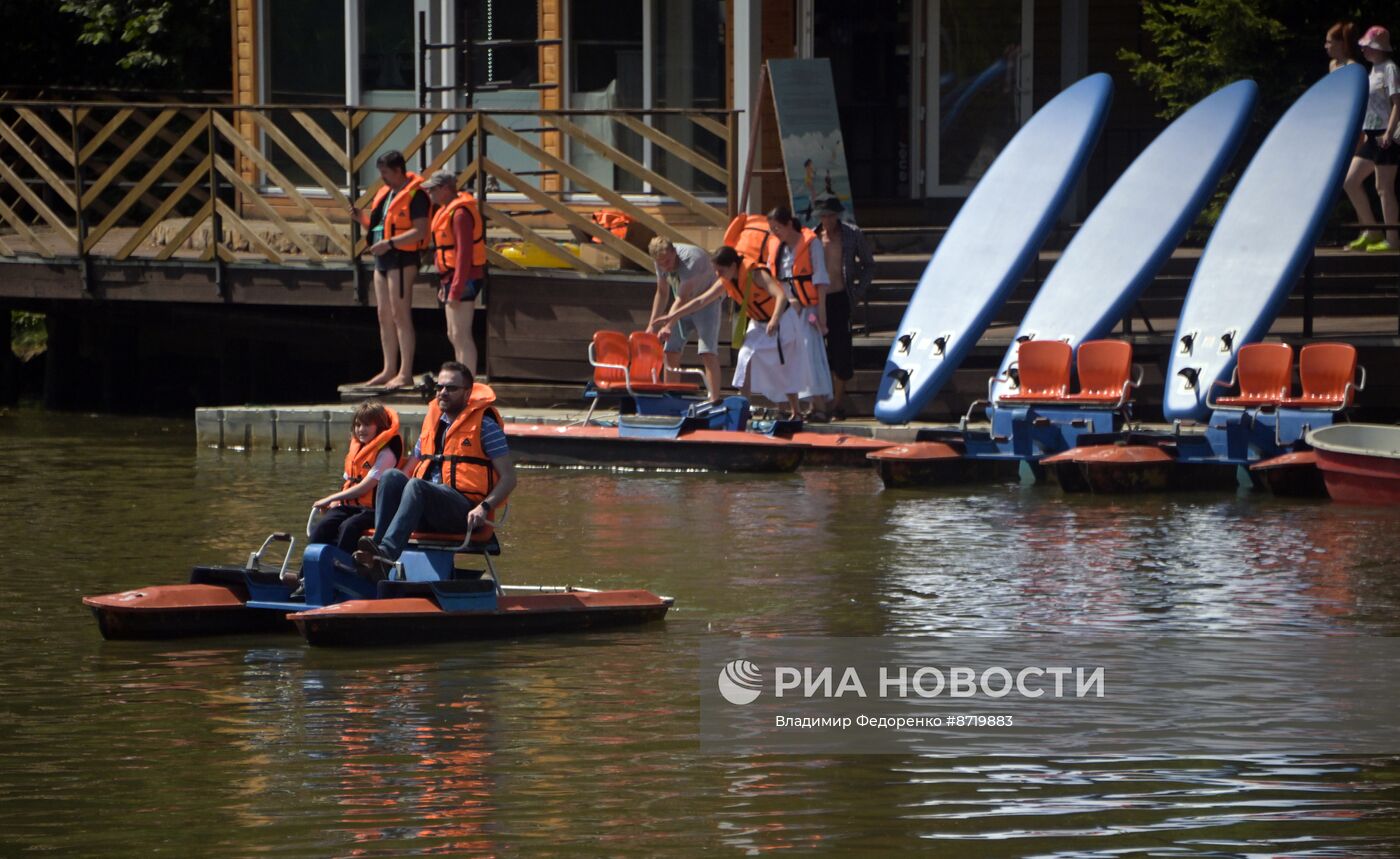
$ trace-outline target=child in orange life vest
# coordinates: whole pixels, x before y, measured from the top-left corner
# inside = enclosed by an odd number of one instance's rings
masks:
[[[403,450],[398,417],[394,411],[377,402],[367,401],[357,408],[353,417],[351,440],[345,461],[342,490],[315,501],[313,507],[325,512],[311,533],[311,543],[332,543],[347,552],[353,552],[360,537],[373,526],[375,491],[383,474],[398,467]]]

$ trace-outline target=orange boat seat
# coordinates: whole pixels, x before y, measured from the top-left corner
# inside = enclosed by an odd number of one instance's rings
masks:
[[[1132,377],[1132,345],[1126,341],[1110,339],[1102,339],[1083,342],[1077,349],[1077,366],[1079,382],[1079,390],[1065,398],[1073,403],[1083,405],[1100,405],[1117,407],[1127,402],[1132,387],[1137,386]]]
[[[658,394],[671,393],[696,393],[699,385],[692,383],[665,382],[665,349],[657,334],[645,331],[635,331],[628,338],[631,357],[629,368],[631,390],[638,393]]]
[[[1011,403],[1061,401],[1067,396],[1070,380],[1070,369],[1073,351],[1069,344],[1056,340],[1028,340],[1020,344],[1017,354],[1017,366],[1019,374],[1019,389],[1018,393],[1001,395],[997,401]]]
[[[589,360],[594,369],[593,380],[595,388],[600,391],[613,391],[626,392],[628,380],[628,369],[631,358],[628,338],[620,332],[608,330],[601,330],[594,333],[589,349]]]
[[[1299,370],[1302,392],[1299,397],[1286,399],[1283,404],[1288,407],[1337,411],[1353,406],[1355,392],[1364,388],[1365,370],[1361,368],[1362,380],[1359,385],[1354,381],[1357,370],[1357,351],[1353,345],[1340,343],[1313,343],[1303,347],[1299,355]]]
[[[1277,406],[1290,397],[1293,354],[1292,346],[1282,343],[1253,343],[1240,347],[1235,372],[1229,382],[1216,382],[1218,386],[1232,388],[1238,385],[1239,395],[1218,397],[1211,407],[1246,408]]]

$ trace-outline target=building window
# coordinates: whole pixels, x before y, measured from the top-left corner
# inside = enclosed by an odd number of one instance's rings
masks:
[[[263,78],[265,82],[264,101],[270,104],[343,105],[346,101],[344,0],[302,0],[296,3],[264,3],[260,20],[264,39]],[[344,170],[287,111],[273,111],[271,118],[278,128],[331,179],[344,179]],[[295,185],[309,187],[317,184],[282,148],[268,142],[265,147],[269,161]],[[344,125],[329,110],[311,110],[308,115],[335,140],[344,140]]]

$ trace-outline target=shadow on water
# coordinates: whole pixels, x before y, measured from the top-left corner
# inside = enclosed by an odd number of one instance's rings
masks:
[[[917,848],[948,856],[1395,855],[1400,849],[1400,768],[1392,758],[1062,759],[1014,757],[731,757],[698,750],[698,645],[713,636],[870,635],[912,636],[1060,632],[1397,635],[1399,537],[1393,512],[1218,495],[1102,499],[1013,484],[930,493],[882,490],[874,473],[826,471],[771,478],[528,470],[505,533],[507,581],[649,588],[679,599],[666,624],[624,631],[403,649],[311,650],[293,636],[158,643],[102,642],[79,596],[180,579],[194,561],[238,561],[271,530],[301,531],[308,503],[338,479],[339,459],[327,454],[248,454],[194,450],[189,422],[24,413],[0,416],[0,455],[8,469],[0,624],[0,854],[389,856],[482,853],[597,855],[833,849],[869,855]]]

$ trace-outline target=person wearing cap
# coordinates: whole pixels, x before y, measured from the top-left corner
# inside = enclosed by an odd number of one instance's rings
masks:
[[[1364,58],[1372,65],[1369,77],[1369,92],[1360,146],[1350,165],[1344,184],[1344,188],[1360,222],[1369,227],[1377,224],[1364,187],[1365,179],[1374,172],[1383,220],[1392,226],[1400,216],[1395,187],[1397,168],[1400,163],[1400,146],[1395,137],[1400,120],[1400,72],[1392,58],[1390,35],[1384,27],[1371,26],[1358,42]],[[1347,249],[1383,252],[1400,249],[1400,237],[1393,226],[1382,232],[1368,228],[1355,240],[1347,245]]]
[[[476,299],[483,283],[486,258],[484,223],[475,197],[467,191],[458,191],[456,174],[448,170],[437,170],[421,184],[436,208],[432,221],[432,247],[434,264],[440,276],[438,299],[443,303],[448,337],[453,347],[455,361],[476,372],[478,355],[473,333],[473,318]]]
[[[867,240],[860,228],[840,218],[845,209],[838,196],[828,196],[822,202],[818,211],[820,223],[815,231],[820,240],[830,282],[826,291],[826,350],[833,388],[831,417],[845,420],[845,385],[853,376],[853,350],[851,320],[853,306],[864,299],[873,279],[875,258]]]

